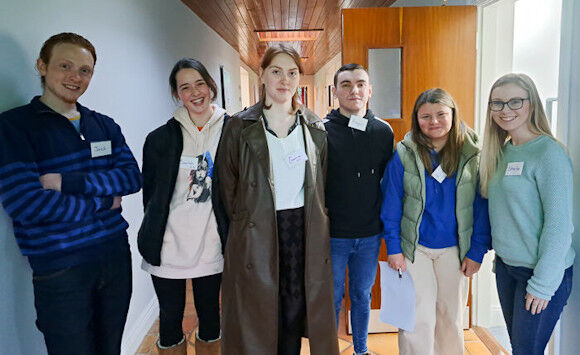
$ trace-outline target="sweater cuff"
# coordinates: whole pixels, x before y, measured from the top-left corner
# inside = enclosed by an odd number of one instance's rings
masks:
[[[387,249],[387,253],[388,255],[392,255],[402,253],[401,242],[399,238],[385,238],[386,245]]]
[[[552,296],[553,296],[553,293],[550,295],[546,293],[542,292],[539,291],[530,285],[530,280],[528,280],[528,283],[526,287],[526,292],[537,298],[538,298],[550,301]]]
[[[481,264],[485,255],[488,249],[484,246],[482,246],[472,242],[470,249],[466,254],[465,256],[470,259]]]
[[[114,199],[112,197],[106,196],[108,197],[95,197],[94,199],[96,203],[96,210],[99,211],[109,210],[112,207]]]
[[[85,193],[85,183],[84,174],[72,173],[65,173],[61,174],[61,178],[62,176],[61,189],[62,193],[69,194],[81,194]]]

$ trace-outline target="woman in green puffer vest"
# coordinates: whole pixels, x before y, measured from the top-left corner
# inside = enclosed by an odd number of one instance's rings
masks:
[[[388,165],[383,178],[382,185],[384,195],[381,216],[384,225],[389,264],[394,270],[408,271],[414,281],[416,298],[416,317],[414,332],[399,330],[399,346],[401,354],[463,354],[463,315],[467,299],[468,278],[479,270],[483,257],[490,245],[490,233],[487,203],[478,193],[479,141],[477,135],[459,119],[457,106],[452,97],[444,90],[436,88],[421,93],[414,106],[411,130],[397,146],[397,152]]]

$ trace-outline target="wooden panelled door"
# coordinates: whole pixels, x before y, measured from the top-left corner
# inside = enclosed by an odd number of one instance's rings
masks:
[[[394,131],[398,143],[410,129],[413,106],[418,95],[425,90],[436,87],[443,88],[453,96],[459,108],[459,114],[465,123],[473,128],[475,104],[477,10],[475,6],[446,6],[442,7],[414,7],[347,9],[342,10],[342,63],[359,63],[368,68],[368,48],[402,48],[402,119],[387,119]],[[379,321],[380,297],[380,280],[378,271],[372,294],[371,322],[369,332],[381,332],[398,330]],[[387,260],[387,253],[383,242],[379,259]],[[469,310],[466,310],[466,326],[470,324]],[[347,311],[351,306],[347,301]]]

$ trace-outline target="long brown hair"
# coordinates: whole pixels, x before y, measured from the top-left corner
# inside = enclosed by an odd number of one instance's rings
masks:
[[[451,95],[444,90],[439,88],[434,88],[422,92],[417,99],[412,114],[412,122],[411,129],[413,141],[416,143],[420,158],[430,175],[433,173],[430,151],[433,147],[431,139],[421,132],[418,120],[418,112],[421,106],[427,103],[439,104],[450,108],[452,112],[452,122],[446,143],[442,149],[438,153],[441,158],[441,167],[448,176],[452,175],[457,169],[464,140],[464,130],[461,126],[461,121],[459,117],[457,106]]]
[[[501,157],[502,153],[502,149],[509,137],[508,132],[504,130],[496,124],[492,117],[492,113],[488,103],[482,150],[480,164],[480,189],[483,196],[487,197],[487,192],[488,184],[494,175],[497,164]],[[528,125],[530,132],[536,135],[546,135],[551,137],[557,141],[551,133],[550,125],[546,115],[536,87],[532,79],[527,74],[510,73],[499,78],[491,87],[488,102],[491,101],[494,89],[504,86],[508,84],[514,84],[527,92],[529,100],[529,118]]]
[[[303,68],[300,55],[298,53],[294,48],[283,44],[275,44],[267,49],[262,59],[261,64],[262,74],[271,63],[275,56],[279,54],[286,54],[290,56],[294,61],[298,68],[300,74],[302,75],[304,71]],[[299,95],[297,91],[293,96],[292,101],[292,112],[289,114],[294,114],[298,109],[300,105]],[[265,103],[265,86],[266,85],[262,84],[260,90],[260,100],[263,104],[265,109],[270,109],[271,105],[267,106]]]

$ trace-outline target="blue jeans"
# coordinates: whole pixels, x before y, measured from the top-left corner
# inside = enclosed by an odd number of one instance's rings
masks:
[[[81,355],[120,354],[121,340],[129,306],[132,288],[131,254],[127,251],[113,255],[108,255],[98,260],[48,273],[33,273],[35,304],[37,315],[36,325],[43,334],[49,354],[66,355],[70,354]]]
[[[513,355],[542,355],[557,322],[571,292],[573,272],[572,266],[565,270],[563,280],[548,304],[547,308],[534,316],[525,309],[525,299],[527,282],[533,274],[533,269],[522,267],[514,267],[506,264],[497,256],[495,267],[497,288],[502,310],[511,342]]]
[[[340,309],[345,290],[345,277],[347,265],[349,272],[349,293],[351,304],[351,314],[352,334],[355,352],[357,354],[367,352],[367,341],[371,299],[371,292],[376,276],[378,264],[378,258],[381,241],[380,234],[375,236],[352,239],[346,238],[331,238],[331,252],[334,280],[334,298],[336,317],[338,327]]]

